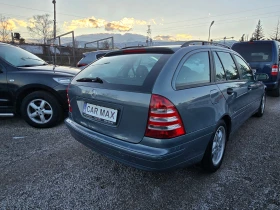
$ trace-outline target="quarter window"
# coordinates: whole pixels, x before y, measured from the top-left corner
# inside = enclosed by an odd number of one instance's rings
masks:
[[[200,52],[190,56],[185,62],[181,68],[177,78],[176,81],[176,87],[181,87],[187,85],[191,85],[205,83],[210,82],[210,70],[209,57],[209,53],[207,52]]]
[[[238,56],[234,55],[238,65],[239,65],[239,67],[241,71],[242,76],[241,74],[242,79],[245,79],[249,81],[254,81],[254,79],[252,71],[249,66],[245,63],[243,59],[242,59]]]
[[[230,54],[228,53],[222,52],[218,52],[218,54],[223,64],[225,71],[227,80],[236,80],[240,79],[239,77],[238,70]]]

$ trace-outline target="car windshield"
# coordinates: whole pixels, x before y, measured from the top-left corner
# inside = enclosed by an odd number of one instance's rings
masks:
[[[29,52],[18,47],[10,46],[1,46],[0,49],[0,58],[1,58],[12,65],[18,67],[23,67],[34,66],[45,65],[46,63],[46,62],[35,55]]]
[[[105,83],[123,85],[142,86],[145,80],[154,68],[161,58],[166,55],[160,54],[127,54],[129,55],[124,55],[105,57],[93,63],[88,67],[83,70],[75,79],[78,80],[84,78],[95,78],[100,77]]]
[[[268,62],[272,61],[272,44],[270,43],[258,43],[254,42],[252,43],[240,44],[236,44],[231,48],[240,54],[247,62]]]

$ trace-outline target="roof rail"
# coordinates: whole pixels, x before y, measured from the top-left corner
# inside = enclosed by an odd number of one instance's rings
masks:
[[[137,46],[131,46],[120,48],[123,49],[135,48],[142,47],[147,47],[143,45],[139,45]]]
[[[206,41],[198,40],[191,40],[193,41],[188,41],[184,43],[181,47],[186,47],[191,45],[195,43],[202,43],[202,45],[209,45],[220,46],[228,49],[232,49],[228,46],[223,44]]]

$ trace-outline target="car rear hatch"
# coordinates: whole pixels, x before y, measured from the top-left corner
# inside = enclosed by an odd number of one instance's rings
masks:
[[[72,112],[71,116],[74,121],[90,129],[109,136],[125,141],[135,143],[139,143],[143,138],[145,134],[148,118],[150,102],[154,83],[160,71],[170,57],[173,51],[169,49],[151,49],[132,49],[113,52],[106,55],[106,56],[92,64],[75,77],[69,87],[69,95]]]
[[[276,73],[272,73],[272,69],[275,70],[275,66],[278,64],[273,60],[275,60],[273,52],[273,46],[271,42],[247,42],[243,43],[240,43],[236,44],[231,48],[237,52],[248,62],[254,73],[265,73],[269,75],[269,80],[266,81],[269,82],[273,82],[277,80],[277,76],[278,72]],[[277,72],[278,70],[278,65],[277,67]]]

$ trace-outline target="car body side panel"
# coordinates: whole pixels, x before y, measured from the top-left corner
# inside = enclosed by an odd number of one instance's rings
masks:
[[[7,69],[5,65],[0,61],[0,113],[3,112],[9,112],[12,106],[12,100],[10,92],[8,88],[7,79]]]

